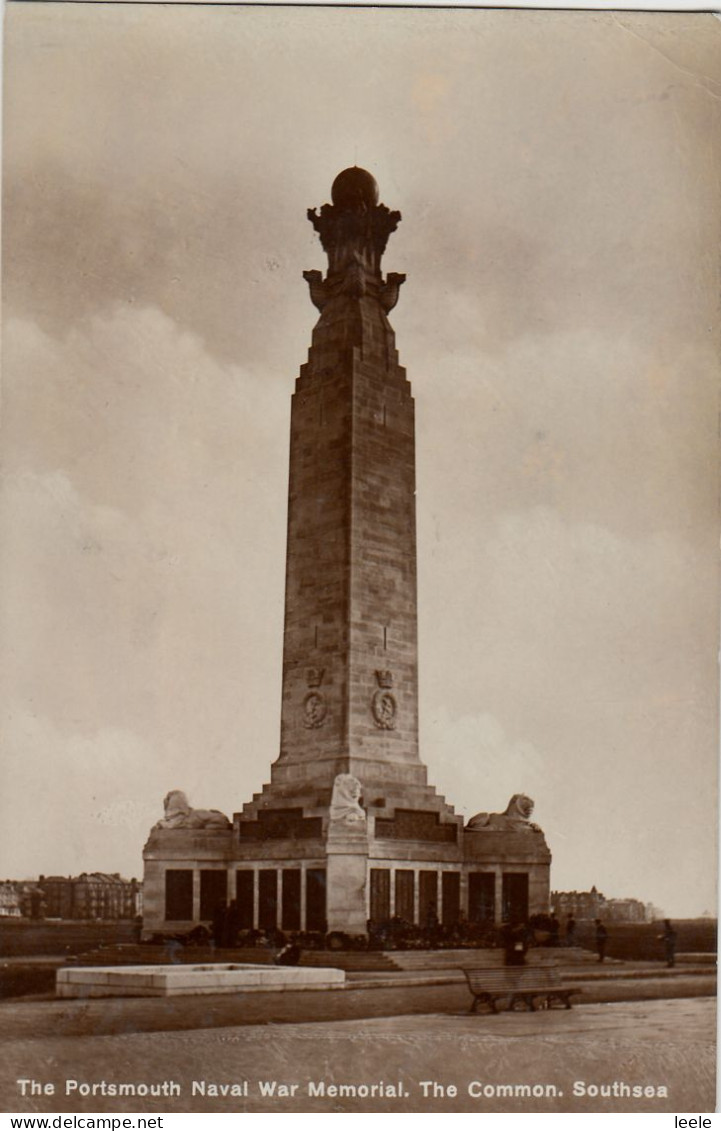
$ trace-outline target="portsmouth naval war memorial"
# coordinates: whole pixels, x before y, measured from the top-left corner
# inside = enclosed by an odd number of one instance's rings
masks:
[[[229,820],[219,811],[193,809],[179,788],[166,795],[164,817],[152,828],[145,850],[143,936],[189,933],[234,899],[238,928],[363,935],[374,925],[394,919],[410,924],[502,924],[549,911],[550,853],[541,830],[529,820],[534,803],[522,794],[513,795],[505,812],[482,812],[466,823],[430,784],[419,752],[414,403],[389,320],[405,275],[381,272],[381,258],[401,216],[378,201],[378,188],[371,174],[355,166],[340,173],[332,186],[332,203],[307,213],[328,258],[328,269],[303,272],[318,314],[307,363],[303,365],[292,397],[280,750],[266,785]]]

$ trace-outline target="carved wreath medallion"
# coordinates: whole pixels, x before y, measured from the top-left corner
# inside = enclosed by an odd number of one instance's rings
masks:
[[[324,673],[324,669],[314,668],[308,668],[306,674],[306,682],[309,689],[303,700],[303,725],[309,729],[316,729],[322,726],[327,714],[327,702],[320,688]]]
[[[318,691],[312,691],[305,696],[303,706],[304,716],[303,723],[306,728],[313,729],[321,727],[327,714],[327,705],[324,697],[322,693]]]
[[[397,701],[392,692],[393,680],[392,672],[385,670],[376,672],[376,678],[379,686],[372,698],[371,709],[375,725],[380,729],[392,730],[396,727]]]

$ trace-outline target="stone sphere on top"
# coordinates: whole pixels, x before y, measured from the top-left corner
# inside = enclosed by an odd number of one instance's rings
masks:
[[[354,166],[343,170],[334,180],[331,191],[332,203],[336,206],[342,208],[373,207],[378,203],[379,195],[377,183],[370,173],[360,167]]]

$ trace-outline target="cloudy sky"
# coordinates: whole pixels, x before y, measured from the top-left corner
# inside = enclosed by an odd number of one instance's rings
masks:
[[[384,264],[409,276],[392,319],[417,405],[421,741],[430,779],[462,813],[504,808],[511,792],[529,792],[554,855],[552,884],[650,900],[676,917],[713,908],[716,880],[719,223],[721,23],[711,15],[23,4],[9,0],[5,27],[3,492],[0,610],[4,784],[0,872],[11,877],[95,869],[140,875],[142,845],[169,788],[183,788],[195,805],[236,811],[264,781],[278,752],[289,403],[315,317],[301,273],[325,263],[305,210],[325,202],[336,172],[357,162],[377,176],[382,201],[404,214]]]

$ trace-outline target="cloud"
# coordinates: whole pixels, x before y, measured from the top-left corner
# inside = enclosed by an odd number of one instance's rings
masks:
[[[0,846],[6,874],[21,878],[41,873],[74,874],[84,870],[119,871],[128,876],[141,876],[141,849],[152,821],[162,815],[162,787],[158,781],[158,764],[148,743],[129,729],[103,729],[91,734],[70,734],[57,728],[43,715],[17,712],[6,718],[3,737],[4,755],[4,797],[13,797],[12,820],[3,821]],[[136,788],[141,780],[145,789]]]
[[[421,740],[431,782],[441,781],[449,800],[473,798],[467,805],[480,811],[497,806],[519,789],[532,795],[554,854],[554,887],[587,887],[593,882],[611,893],[635,895],[668,907],[668,892],[676,888],[674,915],[683,904],[689,914],[700,911],[699,876],[685,895],[681,880],[688,849],[681,841],[704,839],[709,852],[715,820],[717,766],[715,589],[713,563],[679,537],[663,534],[628,539],[593,523],[570,523],[549,507],[504,514],[485,532],[466,527],[448,544],[441,542],[431,575],[426,576],[421,614]],[[713,901],[712,879],[703,898]]]
[[[28,322],[8,321],[5,345],[5,430],[0,613],[6,702],[11,711],[32,709],[68,735],[129,728],[142,734],[166,769],[165,789],[176,783],[191,791],[219,766],[238,765],[238,782],[251,792],[277,753],[277,720],[280,697],[286,473],[287,395],[253,372],[216,363],[196,336],[182,331],[159,311],[116,307],[55,338]]]
[[[524,334],[495,356],[485,356],[480,340],[468,349],[473,317],[468,294],[450,317],[467,323],[455,336],[456,348],[444,354],[433,344],[419,357],[411,337],[412,357],[405,357],[418,399],[419,502],[422,518],[430,509],[442,535],[449,534],[460,510],[479,524],[517,506],[548,505],[577,522],[591,521],[628,536],[672,531],[707,547],[716,523],[717,439],[715,431],[718,404],[717,365],[713,351],[704,341],[671,343],[662,333],[651,347],[629,335],[608,333],[600,327]],[[479,340],[483,336],[483,310],[476,314]]]
[[[464,639],[464,660],[445,684],[467,693],[472,686],[499,689],[511,678],[525,689],[526,709],[531,699],[542,713],[546,703],[558,706],[571,685],[579,712],[611,704],[641,711],[646,702],[702,702],[713,694],[709,678],[714,659],[715,631],[711,616],[715,598],[712,561],[681,538],[664,533],[630,539],[594,523],[571,523],[550,506],[505,513],[488,527],[467,526],[439,542],[432,571],[426,570],[422,611],[427,664],[436,651],[426,643],[430,625],[444,657],[450,651],[452,639]],[[441,674],[434,662],[434,677]]]
[[[423,758],[432,768],[432,782],[467,820],[478,811],[503,811],[512,794],[518,792],[528,792],[537,801],[550,787],[553,776],[542,755],[529,741],[509,736],[497,718],[486,713],[455,715],[445,706],[437,705],[423,714]]]
[[[418,289],[411,327],[422,357],[428,338],[455,349],[448,316],[463,294],[471,295],[484,328],[483,351],[489,356],[525,332],[603,324],[610,334],[662,325],[683,333],[714,313],[705,296],[713,270],[713,147],[706,144],[714,102],[698,83],[679,83],[677,70],[610,20],[591,26],[566,14],[533,27],[493,12],[287,11],[281,28],[272,13],[258,9],[209,15],[202,10],[132,10],[125,5],[70,24],[54,13],[9,15],[7,34],[13,62],[7,98],[4,226],[5,300],[56,328],[121,299],[156,307],[202,335],[216,355],[293,365],[303,344],[300,271],[323,258],[304,218],[307,206],[322,203],[340,167],[367,163],[378,176],[383,199],[406,217],[389,253]],[[313,66],[319,36],[326,47],[324,69]],[[297,91],[303,89],[305,113],[296,113]],[[676,35],[683,54],[694,36]]]

